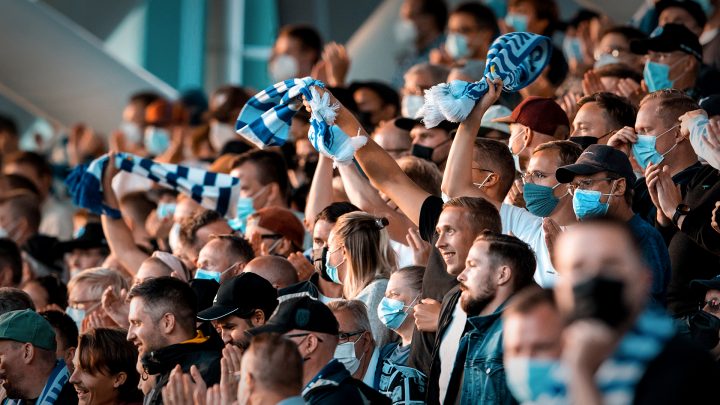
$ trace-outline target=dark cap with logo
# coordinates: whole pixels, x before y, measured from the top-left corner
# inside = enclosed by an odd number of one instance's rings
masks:
[[[332,312],[326,305],[319,301],[307,296],[302,297],[292,298],[282,302],[279,306],[276,312],[265,325],[249,330],[249,334],[253,335],[257,335],[270,332],[283,334],[295,329],[326,334],[335,335],[339,334],[339,327],[338,322]]]
[[[243,273],[230,279],[221,284],[213,301],[212,306],[198,313],[197,318],[205,321],[214,320],[231,315],[243,318],[247,318],[251,316],[256,309],[261,309],[264,313],[266,319],[269,318],[277,306],[277,290],[273,287],[269,281],[254,273]]]
[[[709,290],[720,290],[720,274],[711,279],[705,280],[697,279],[690,282],[690,287],[696,290],[701,290],[705,292]]]
[[[697,35],[696,35],[683,25],[677,24],[665,24],[667,25],[657,27],[647,39],[638,39],[630,42],[630,48],[633,53],[638,54],[646,54],[650,51],[659,52],[666,52],[681,51],[694,56],[699,60],[702,60],[702,55],[703,51]]]
[[[629,159],[625,153],[609,146],[595,144],[588,147],[580,156],[574,164],[563,166],[557,169],[555,174],[557,180],[561,183],[570,183],[576,175],[592,175],[601,172],[609,172],[614,173],[626,179],[628,187],[632,187],[635,183],[636,177],[632,169]]]

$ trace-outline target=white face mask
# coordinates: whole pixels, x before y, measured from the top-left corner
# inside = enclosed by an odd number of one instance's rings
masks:
[[[364,352],[360,359],[356,358],[355,347],[356,342],[349,341],[338,345],[336,348],[334,355],[334,358],[341,362],[346,368],[352,376],[359,368],[364,357]],[[361,333],[359,340],[363,336]]]
[[[218,122],[214,122],[210,124],[209,136],[209,140],[211,145],[215,151],[219,153],[225,145],[227,143],[233,140],[238,139],[238,135],[235,133],[234,129],[231,125],[224,123]]]
[[[297,77],[299,68],[297,60],[292,56],[285,54],[279,54],[270,62],[269,69],[269,73],[273,82],[278,82]]]
[[[136,144],[140,144],[142,141],[142,133],[141,129],[138,124],[130,121],[123,121],[119,126],[119,130],[123,133],[125,140],[129,143]]]
[[[720,170],[720,151],[709,145],[706,139],[708,136],[707,130],[708,122],[708,117],[704,114],[700,114],[691,118],[684,120],[682,124],[689,132],[689,139],[694,151],[698,156],[700,158],[716,169]]]
[[[416,40],[418,36],[418,32],[417,28],[413,22],[405,19],[401,19],[394,27],[395,31],[395,37],[398,47],[403,48],[408,48],[414,46]]]
[[[424,103],[424,96],[418,95],[406,95],[402,98],[401,107],[401,113],[403,117],[410,118],[414,119],[422,107]]]

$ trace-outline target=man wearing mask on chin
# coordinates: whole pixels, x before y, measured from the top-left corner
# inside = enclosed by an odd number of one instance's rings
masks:
[[[367,312],[367,307],[363,302],[356,300],[338,300],[327,304],[339,322],[339,340],[334,357],[343,364],[353,377],[364,382],[368,386],[377,389],[375,376],[376,376],[379,359],[379,348],[373,338]]]
[[[248,331],[252,337],[268,332],[279,333],[296,344],[303,360],[303,399],[309,404],[343,404],[350,405],[371,403],[376,404],[390,404],[390,400],[360,381],[354,378],[341,362],[334,358],[339,338],[339,329],[338,322],[329,308],[319,301],[308,297],[297,297],[282,302],[274,314],[266,324]]]
[[[572,196],[573,208],[576,216],[580,222],[604,216],[627,224],[633,236],[637,239],[642,255],[652,274],[650,292],[654,301],[660,305],[665,305],[667,285],[670,279],[670,261],[667,247],[660,233],[632,210],[632,188],[635,182],[635,177],[627,155],[607,145],[591,145],[581,155],[576,163],[558,168],[554,175],[560,183],[568,183],[568,188]],[[563,274],[559,267],[558,273]]]
[[[412,139],[412,145],[411,154],[422,159],[435,163],[442,173],[444,169],[457,125],[448,121],[442,121],[437,127],[427,129],[420,119],[417,119],[410,131],[410,135]]]
[[[607,144],[613,134],[624,127],[634,127],[637,110],[627,99],[611,93],[602,92],[586,96],[577,102],[578,109],[572,124],[573,131],[570,136],[569,140],[578,144],[584,149],[593,144]]]
[[[643,73],[644,83],[647,88],[648,92],[671,88],[681,90],[696,100],[718,92],[718,74],[714,74],[701,76],[702,58],[702,47],[696,35],[683,25],[675,24],[667,24],[655,29],[648,39],[631,41],[630,46],[632,53],[646,55],[646,61]]]
[[[274,44],[268,66],[271,79],[274,83],[293,78],[299,78],[310,76],[314,65],[320,60],[323,46],[322,40],[318,32],[313,28],[309,26],[299,25],[288,25],[281,29]]]
[[[652,404],[663,403],[699,403],[715,395],[714,385],[720,376],[710,357],[678,336],[674,321],[648,299],[653,277],[646,267],[632,230],[624,222],[597,220],[579,224],[562,234],[556,246],[557,270],[564,276],[559,279],[554,291],[560,313],[569,324],[563,332],[562,364],[566,371],[560,375],[550,372],[535,374],[533,396],[554,403],[572,403],[585,404],[618,403]]]

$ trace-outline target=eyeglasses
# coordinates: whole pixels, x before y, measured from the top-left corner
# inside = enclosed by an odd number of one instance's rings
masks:
[[[367,331],[361,330],[357,331],[351,332],[342,332],[338,334],[338,337],[340,341],[347,341],[352,337],[360,335],[366,332]]]
[[[522,173],[520,177],[522,178],[523,183],[535,183],[542,180],[547,178],[550,177],[550,174],[539,171],[534,171],[530,172]]]
[[[720,301],[719,301],[715,299],[711,299],[713,300],[704,301],[704,306],[700,309],[704,309],[707,312],[714,314],[716,314],[720,313]]]
[[[590,179],[585,179],[574,182],[568,184],[568,190],[572,196],[576,189],[585,190],[592,186],[593,182],[606,181],[612,181],[618,178],[606,177],[608,178]]]

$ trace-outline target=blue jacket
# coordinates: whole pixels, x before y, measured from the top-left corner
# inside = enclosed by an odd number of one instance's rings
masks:
[[[503,363],[502,312],[507,304],[507,300],[492,314],[485,316],[476,316],[468,318],[470,328],[461,339],[459,347],[445,400],[445,404],[452,404],[456,402],[457,395],[460,395],[460,404],[486,404],[490,405],[513,404],[517,403],[511,394],[507,386]]]
[[[313,378],[303,390],[302,395],[303,399],[310,405],[316,404],[320,405],[329,404],[358,405],[385,404],[390,404],[389,398],[372,389],[361,381],[353,378],[344,366],[338,360],[333,359]]]

